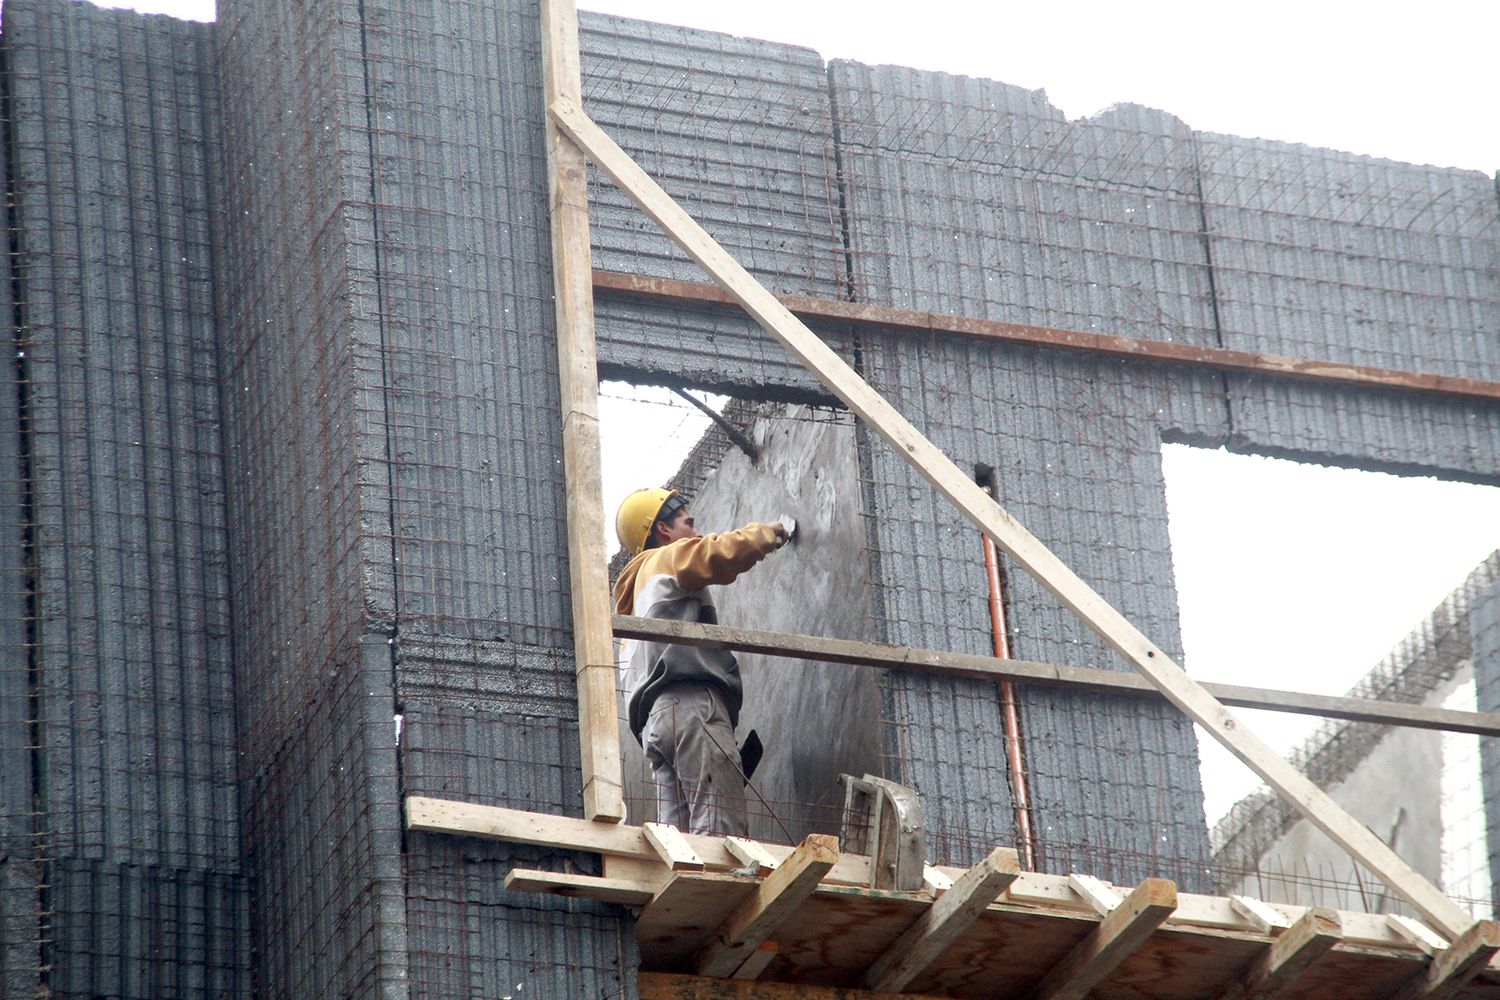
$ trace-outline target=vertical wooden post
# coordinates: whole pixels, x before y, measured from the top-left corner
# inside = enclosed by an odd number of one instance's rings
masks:
[[[560,375],[568,537],[585,817],[609,823],[624,818],[623,791],[615,693],[615,670],[605,552],[601,486],[597,372],[585,156],[547,117],[546,134],[551,238]],[[561,97],[579,104],[581,91],[576,9],[573,0],[540,0],[545,101],[548,106]]]

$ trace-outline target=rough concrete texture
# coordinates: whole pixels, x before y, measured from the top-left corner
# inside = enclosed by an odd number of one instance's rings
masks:
[[[442,961],[453,926],[484,925],[498,955],[526,954],[528,924],[464,891],[422,902],[423,924],[410,923],[404,887],[394,717],[411,696],[413,785],[427,787],[426,767],[445,749],[436,720],[465,712],[469,693],[431,682],[432,658],[390,656],[404,638],[472,644],[469,656],[439,663],[472,680],[474,670],[495,669],[533,717],[557,707],[528,695],[517,662],[555,672],[549,686],[572,697],[571,662],[537,653],[570,647],[557,392],[543,175],[538,27],[534,10],[517,5],[391,3],[310,9],[294,4],[233,4],[221,15],[221,75],[248,96],[229,113],[224,255],[265,261],[230,290],[238,318],[226,380],[249,389],[229,417],[239,474],[272,480],[240,501],[255,522],[240,550],[248,593],[273,609],[247,640],[247,672],[262,667],[279,680],[250,699],[245,711],[274,722],[250,740],[251,849],[263,856],[261,903],[255,919],[261,984],[267,995],[506,992],[505,964],[467,968]],[[541,963],[539,994],[613,995],[634,959],[614,914],[557,929],[559,954],[611,953],[581,968],[560,959]],[[517,748],[503,741],[469,747],[471,765],[557,777],[577,768],[576,735]],[[577,812],[579,794],[565,782],[545,797],[551,808]],[[447,873],[457,886],[490,879],[493,865]],[[250,151],[266,143],[279,152],[263,165]],[[329,826],[342,832],[332,847],[313,832]],[[481,714],[488,733],[515,720]],[[318,885],[312,900],[281,886]],[[453,792],[490,800],[493,786]]]
[[[6,253],[0,261],[0,314],[10,329],[0,337],[8,360],[0,369],[0,996],[20,996],[37,982],[41,874],[32,830],[34,785],[32,767],[31,642],[33,609],[27,567],[29,458],[23,428],[23,398],[26,368],[21,353],[21,329],[14,310],[12,256]],[[8,144],[0,141],[0,171],[8,178]]]
[[[739,449],[726,453],[718,469],[692,501],[701,530],[725,530],[787,514],[797,519],[798,539],[774,553],[730,587],[716,588],[721,620],[726,625],[854,639],[867,638],[870,625],[857,461],[852,421],[847,415],[771,406],[753,423],[750,435],[760,454],[755,464]],[[753,783],[761,796],[749,795],[753,836],[797,843],[810,832],[837,833],[843,793],[838,774],[884,774],[879,745],[879,672],[870,668],[749,655],[739,656],[746,695],[739,736],[754,728],[767,748]]]
[[[1440,886],[1443,832],[1439,776],[1443,763],[1441,734],[1430,730],[1389,730],[1390,735],[1376,744],[1342,782],[1325,789],[1349,814],[1372,830],[1421,875]],[[1346,852],[1305,820],[1299,820],[1274,842],[1265,845],[1250,874],[1223,882],[1223,893],[1247,894],[1267,902],[1326,906],[1359,912],[1413,912],[1376,877],[1354,863]],[[1464,669],[1449,683],[1434,691],[1427,703],[1437,707],[1470,672]]]
[[[1492,380],[1500,377],[1500,223],[1493,179],[1478,172],[1410,165],[1290,144],[1206,134],[1199,136],[1205,235],[1213,264],[1215,303],[1222,346],[1242,350]],[[1402,394],[1341,389],[1238,376],[1229,380],[1235,447],[1400,471],[1495,480],[1500,474],[1500,410],[1488,406]]]
[[[1120,335],[1214,344],[1212,297],[1194,178],[1192,132],[1168,114],[1127,105],[1071,123],[1037,91],[947,74],[836,61],[829,66],[843,168],[847,182],[856,298],[877,304]]]
[[[1092,330],[1137,315],[1148,328],[1161,314],[1185,319],[1183,330],[1211,328],[1210,288],[1186,171],[1192,160],[1183,130],[1165,117],[1120,110],[1107,128],[1068,124],[1035,93],[964,78],[837,63],[832,67],[845,167],[856,180],[849,225],[857,282],[878,303]],[[1154,640],[1175,652],[1179,643],[1159,454],[1163,433],[1216,436],[1225,431],[1221,380],[1022,349],[891,335],[866,338],[863,366],[870,381],[964,469],[993,469],[1001,503]],[[1207,851],[1192,729],[1173,709],[1118,699],[1024,690],[1021,722],[1042,863],[1060,870],[1106,871],[1119,882],[1167,869],[1193,880]],[[881,624],[889,641],[979,653],[993,649],[978,534],[883,444],[870,451],[871,546],[879,555]],[[1011,840],[999,707],[993,686],[893,677],[888,707],[908,782],[923,792],[937,825],[970,831],[968,853],[982,854],[988,838]],[[1117,664],[1105,646],[1022,573],[1009,574],[1014,656],[1058,662]],[[1071,177],[1110,178],[1122,141],[1151,154],[1114,203]],[[1180,246],[1160,262],[1160,241],[1174,231]],[[989,810],[978,809],[975,788],[995,789]],[[1064,152],[1036,160],[1048,144]]]
[[[750,272],[778,293],[844,297],[843,246],[827,86],[820,57],[809,49],[615,17],[580,14],[584,102],[590,113],[633,158]],[[739,310],[664,307],[601,295],[596,318],[600,363],[709,387],[758,385],[762,394],[779,385],[805,397],[817,383],[767,334]],[[704,282],[706,275],[604,175],[591,170],[590,199],[594,265],[603,269]]]
[[[145,998],[180,983],[182,996],[247,996],[249,960],[236,781],[236,740],[210,213],[215,105],[207,26],[69,4],[21,1],[5,6],[3,40],[16,293],[5,384],[8,436],[25,413],[25,483],[7,446],[6,528],[30,516],[33,564],[24,587],[4,580],[4,630],[36,615],[3,664],[5,833],[3,977],[7,990]],[[35,778],[24,806],[13,800]]]

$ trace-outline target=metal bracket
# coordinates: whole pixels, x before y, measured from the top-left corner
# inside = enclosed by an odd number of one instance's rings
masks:
[[[868,774],[861,778],[842,773],[838,778],[845,787],[845,801],[840,841],[848,846],[861,845],[871,860],[870,888],[899,891],[919,891],[923,885],[925,861],[925,830],[923,813],[916,794],[910,789],[894,782]]]

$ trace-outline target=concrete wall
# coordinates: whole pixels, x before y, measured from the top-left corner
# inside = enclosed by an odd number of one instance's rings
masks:
[[[43,0],[18,0],[4,8],[3,74],[9,250],[5,321],[9,328],[0,419],[4,557],[0,557],[0,840],[0,994],[248,997],[249,993],[248,882],[242,868],[227,525],[211,215],[219,102],[213,78],[209,26]]]

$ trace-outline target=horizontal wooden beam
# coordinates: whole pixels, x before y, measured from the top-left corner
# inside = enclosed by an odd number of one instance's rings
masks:
[[[990,680],[1072,688],[1102,693],[1162,697],[1158,688],[1137,673],[954,653],[849,640],[618,615],[613,618],[615,637],[673,642],[760,654]],[[1202,687],[1228,705],[1346,720],[1479,735],[1500,736],[1500,715],[1336,696],[1328,696],[1205,682]]]
[[[806,319],[841,322],[855,325],[960,336],[1211,368],[1218,370],[1311,380],[1357,386],[1433,393],[1493,401],[1500,400],[1500,382],[1333,362],[987,320],[969,317],[802,296],[778,295],[779,301],[793,314]],[[599,270],[592,272],[595,291],[680,303],[731,307],[739,302],[717,285]]]
[[[735,974],[763,942],[813,894],[822,878],[835,864],[839,855],[837,837],[814,834],[808,837],[757,886],[755,892],[724,921],[697,956],[696,971],[703,976],[726,977]]]
[[[638,826],[599,823],[581,819],[429,797],[409,796],[404,803],[408,830],[461,835],[592,853],[663,865],[662,857]],[[724,838],[691,834],[680,834],[709,870],[725,872],[744,868],[746,864],[728,850]],[[846,885],[869,885],[869,859],[865,855],[841,853],[825,880]],[[791,846],[760,842],[760,846],[779,866],[795,849]]]
[[[515,868],[506,874],[504,887],[510,891],[542,893],[570,898],[583,898],[621,905],[640,907],[650,902],[654,895],[653,891],[633,879],[614,879],[570,873]]]
[[[414,797],[407,800],[411,829],[492,838],[545,846],[565,851],[606,852],[613,875],[602,877],[522,870],[513,883],[513,888],[634,905],[653,899],[672,879],[684,877],[671,872],[636,827],[608,827],[584,820]],[[1022,871],[992,908],[1019,907],[1027,913],[1047,913],[1071,921],[1092,916],[1096,910],[1078,894],[1070,877]],[[1241,937],[1266,932],[1260,922],[1249,919],[1226,897],[1181,893],[1167,926],[1181,933]],[[1419,956],[1420,948],[1396,930],[1386,914],[1338,912],[1345,942],[1352,946],[1379,949],[1394,955]],[[869,881],[867,857],[842,854],[817,891],[832,893],[863,892]],[[741,861],[723,849],[720,838],[685,835],[716,875],[744,870]],[[923,893],[930,902],[966,873],[966,869],[929,867],[926,874],[935,889]],[[741,876],[722,883],[720,891],[752,891],[757,880]],[[760,846],[781,865],[792,852],[789,847],[766,843]],[[1276,908],[1293,921],[1302,918],[1308,908],[1281,903]],[[1015,852],[999,847],[1006,867],[1015,863]],[[721,922],[741,900],[737,899],[721,913]]]
[[[1415,977],[1402,988],[1391,1000],[1445,1000],[1456,995],[1487,966],[1500,950],[1500,926],[1492,920],[1477,921],[1444,950],[1436,954],[1426,970]]]
[[[1019,867],[1013,853],[996,850],[966,872],[910,927],[871,965],[865,976],[864,985],[876,990],[898,992],[930,965],[958,938],[1019,875]]]
[[[637,985],[640,1000],[942,1000],[938,997],[906,993],[896,994],[875,992],[859,989],[783,983],[742,981],[654,972],[642,972],[638,974]]]
[[[1288,988],[1322,956],[1342,940],[1342,927],[1337,912],[1315,907],[1309,910],[1297,921],[1283,932],[1217,1000],[1270,1000]]]

